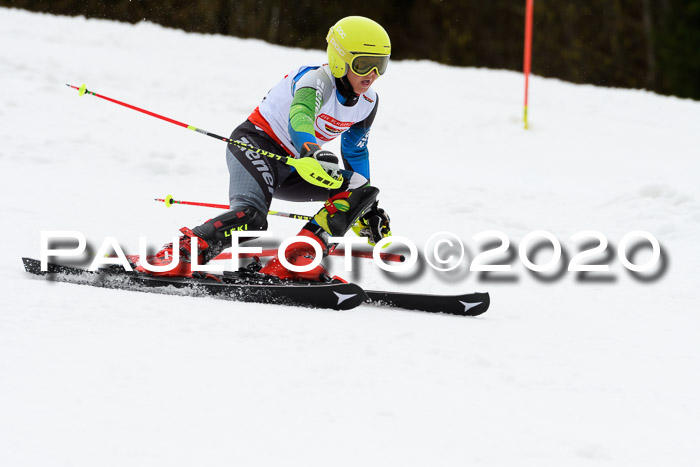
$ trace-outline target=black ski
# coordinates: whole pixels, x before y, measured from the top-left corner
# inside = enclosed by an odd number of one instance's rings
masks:
[[[46,271],[42,271],[40,261],[28,258],[22,258],[27,272],[46,277],[50,280],[108,288],[188,296],[202,296],[248,302],[346,310],[354,308],[364,303],[410,310],[466,316],[477,316],[487,311],[490,303],[489,293],[477,293],[458,295],[438,295],[380,291],[366,291],[356,284],[295,281],[284,281],[243,269],[218,275],[211,274],[204,278],[162,277],[135,272],[129,272],[118,266],[98,270],[93,272],[83,268],[49,263]]]
[[[439,295],[376,291],[365,291],[369,299],[369,303],[382,306],[388,306],[411,310],[467,316],[476,316],[486,312],[490,304],[490,298],[488,293],[477,293],[458,295]]]
[[[129,272],[118,266],[93,272],[78,267],[57,265],[49,263],[46,271],[42,271],[40,261],[28,258],[22,258],[27,272],[38,275],[45,275],[51,280],[108,288],[191,296],[207,296],[238,301],[345,310],[354,308],[368,300],[367,296],[360,286],[349,283],[285,282],[256,281],[239,273],[226,273],[222,275],[210,275],[209,278],[161,277],[135,272]]]

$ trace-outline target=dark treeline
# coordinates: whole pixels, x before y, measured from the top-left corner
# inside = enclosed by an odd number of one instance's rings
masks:
[[[0,0],[0,5],[58,14],[112,19],[134,23],[145,20],[189,31],[262,39],[277,44],[308,48],[323,48],[328,27],[342,17],[354,14],[371,17],[383,25],[392,37],[393,57],[397,59],[427,59],[453,65],[522,70],[525,0],[385,0],[340,2],[265,0]],[[579,83],[649,89],[660,93],[700,99],[700,0],[535,0],[532,73]]]

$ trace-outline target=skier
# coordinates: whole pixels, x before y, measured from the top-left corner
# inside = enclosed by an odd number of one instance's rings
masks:
[[[193,240],[198,243],[198,264],[204,264],[232,245],[231,232],[266,230],[268,209],[273,198],[295,201],[325,201],[324,207],[296,234],[318,244],[325,258],[335,247],[327,240],[332,236],[342,236],[351,228],[374,244],[390,234],[389,217],[385,211],[377,206],[378,189],[370,185],[370,170],[367,138],[378,108],[378,95],[371,88],[374,81],[386,71],[391,50],[390,38],[381,25],[365,17],[351,16],[339,20],[326,34],[328,64],[304,66],[295,69],[270,90],[261,103],[244,122],[233,131],[231,138],[272,153],[298,158],[310,157],[316,159],[329,176],[336,180],[342,179],[342,186],[333,190],[307,182],[291,167],[276,160],[231,144],[227,146],[226,158],[230,175],[229,196],[230,210],[192,229],[182,228],[179,243],[179,265],[171,271],[148,274],[191,277],[191,249]],[[259,272],[285,279],[321,280],[328,272],[320,265],[307,272],[293,272],[284,267],[278,257],[273,257]],[[315,258],[315,248],[308,243],[299,241],[291,244],[285,252],[285,260],[296,266],[309,265]],[[168,243],[151,261],[153,265],[167,265],[172,259],[174,246]],[[320,146],[341,135],[341,151],[345,169],[340,169],[338,156]],[[149,272],[139,265],[136,270]]]

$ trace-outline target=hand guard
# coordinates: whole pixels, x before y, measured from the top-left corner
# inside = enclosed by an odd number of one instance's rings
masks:
[[[359,236],[368,237],[368,243],[373,246],[385,237],[391,236],[390,223],[389,215],[381,208],[377,208],[378,202],[375,201],[371,208],[361,217],[353,227],[353,231]]]
[[[335,154],[330,151],[324,150],[316,143],[304,143],[300,152],[300,158],[311,157],[316,159],[329,176],[337,180],[340,175],[339,159]]]

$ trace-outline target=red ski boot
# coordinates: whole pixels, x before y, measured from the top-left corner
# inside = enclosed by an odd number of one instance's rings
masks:
[[[274,256],[259,272],[265,274],[272,275],[284,280],[298,280],[323,281],[325,277],[330,277],[325,267],[319,265],[308,271],[304,272],[297,272],[287,269],[280,261],[278,256]],[[314,261],[316,257],[316,252],[313,246],[307,242],[299,241],[289,245],[285,251],[285,257],[288,262],[295,266],[304,266],[308,265]],[[324,257],[328,255],[329,251],[328,245],[316,234],[304,227],[296,236],[308,237],[312,241],[316,242],[321,248],[322,254]]]
[[[308,222],[298,235],[308,237],[319,244],[324,257],[328,255],[336,245],[330,247],[328,241],[329,236],[343,236],[350,228],[373,204],[379,191],[376,187],[366,186],[350,191],[338,193],[326,201],[323,208],[314,216],[313,222]],[[259,272],[275,276],[284,279],[289,279],[319,281],[329,277],[328,271],[320,265],[307,272],[298,272],[290,271],[281,264],[277,256],[266,264]],[[284,256],[290,264],[297,266],[309,265],[315,258],[315,250],[311,245],[305,242],[297,242],[288,246]],[[347,282],[336,275],[333,279]]]
[[[176,251],[178,263],[175,268],[169,271],[156,272],[147,270],[140,263],[134,269],[137,271],[149,274],[149,275],[170,277],[174,276],[181,277],[193,277],[193,272],[191,269],[191,251],[193,238],[197,240],[198,254],[198,259],[197,263],[201,266],[204,262],[203,259],[206,251],[209,247],[209,244],[201,238],[196,237],[192,230],[186,227],[179,229],[183,234],[179,240],[179,249]],[[173,244],[169,243],[162,248],[149,263],[151,266],[163,266],[170,265],[175,257]],[[143,262],[142,259],[139,263]]]

